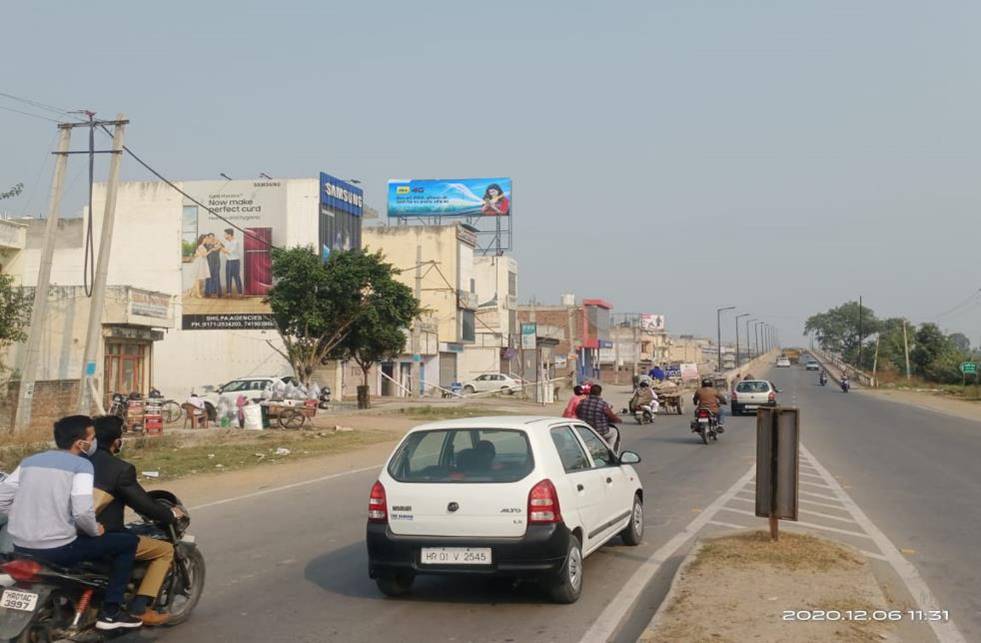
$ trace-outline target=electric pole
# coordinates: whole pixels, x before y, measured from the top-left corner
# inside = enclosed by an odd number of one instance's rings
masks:
[[[96,360],[101,342],[102,318],[104,307],[118,188],[119,171],[123,152],[123,141],[126,122],[124,114],[118,114],[114,126],[110,164],[98,258],[90,303],[88,329],[83,357],[77,408],[79,414],[88,415],[91,411],[91,406],[95,404],[101,407],[101,401],[97,398],[95,385],[96,375]]]
[[[412,360],[410,373],[411,381],[411,397],[419,397],[422,393],[420,384],[421,380],[420,372],[421,370],[421,316],[414,321],[412,328],[411,337]],[[422,245],[417,243],[416,252],[415,281],[415,294],[416,300],[421,302],[422,280]]]
[[[48,208],[44,242],[42,248],[38,278],[36,283],[28,338],[19,391],[15,422],[15,432],[23,432],[29,427],[31,419],[34,390],[39,360],[40,345],[44,322],[47,316],[47,301],[56,235],[60,214],[60,207],[63,191],[72,126],[63,124],[58,126],[60,131]]]

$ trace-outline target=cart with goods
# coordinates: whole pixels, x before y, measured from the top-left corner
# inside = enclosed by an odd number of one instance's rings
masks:
[[[292,429],[298,429],[303,427],[307,420],[315,417],[317,410],[317,400],[288,400],[272,400],[261,403],[266,406],[270,421],[275,420],[281,428]]]
[[[654,385],[654,390],[658,397],[661,410],[666,413],[672,412],[680,415],[684,413],[683,402],[684,389],[673,383],[665,382]]]

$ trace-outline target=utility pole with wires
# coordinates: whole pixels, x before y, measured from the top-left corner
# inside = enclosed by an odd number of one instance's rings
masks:
[[[44,242],[42,248],[38,278],[35,290],[28,338],[20,383],[15,421],[15,432],[23,432],[29,427],[31,420],[34,391],[39,359],[41,337],[43,333],[43,323],[47,316],[47,303],[56,234],[60,216],[60,209],[72,129],[71,125],[59,124],[59,137],[46,222]]]
[[[411,368],[412,392],[411,397],[416,398],[422,394],[421,379],[421,330],[420,326],[421,322],[421,318],[417,318],[414,322],[412,327],[411,336],[412,361]],[[417,301],[421,301],[422,285],[422,245],[417,243],[416,250],[415,281],[415,296]]]
[[[96,359],[101,341],[102,315],[104,307],[118,188],[119,171],[123,152],[123,141],[125,126],[128,122],[123,114],[119,114],[115,121],[99,124],[103,126],[111,123],[113,127],[112,146],[104,212],[95,276],[92,287],[87,334],[82,363],[77,409],[79,414],[89,414],[93,404],[101,409],[101,403],[96,386]],[[96,121],[90,121],[93,128]]]

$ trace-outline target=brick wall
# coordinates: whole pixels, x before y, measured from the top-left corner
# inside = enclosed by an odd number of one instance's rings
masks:
[[[78,380],[50,380],[36,382],[32,410],[31,427],[43,428],[52,426],[56,420],[66,415],[73,414],[78,394]],[[19,393],[19,382],[11,382],[6,387],[6,391],[0,400],[0,430],[12,428],[16,413],[17,401]]]

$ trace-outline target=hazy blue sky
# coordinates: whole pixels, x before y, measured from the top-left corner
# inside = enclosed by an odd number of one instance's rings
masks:
[[[981,3],[888,1],[548,2],[264,2],[22,2],[5,5],[0,53],[0,91],[70,108],[91,107],[107,118],[122,110],[132,119],[126,143],[173,178],[310,176],[321,170],[364,181],[368,204],[382,210],[388,177],[512,176],[521,300],[557,301],[561,292],[608,298],[621,310],[665,313],[672,332],[714,333],[715,307],[734,304],[779,326],[785,339],[798,336],[805,316],[859,295],[878,313],[936,321],[981,341],[981,299],[937,320],[980,288],[981,173]],[[38,212],[46,200],[54,124],[0,110],[0,189],[23,180],[26,193],[3,208]],[[76,159],[69,177],[81,186],[83,161]],[[146,178],[132,162],[124,165],[124,178]],[[0,99],[0,106],[25,109],[16,102]]]

